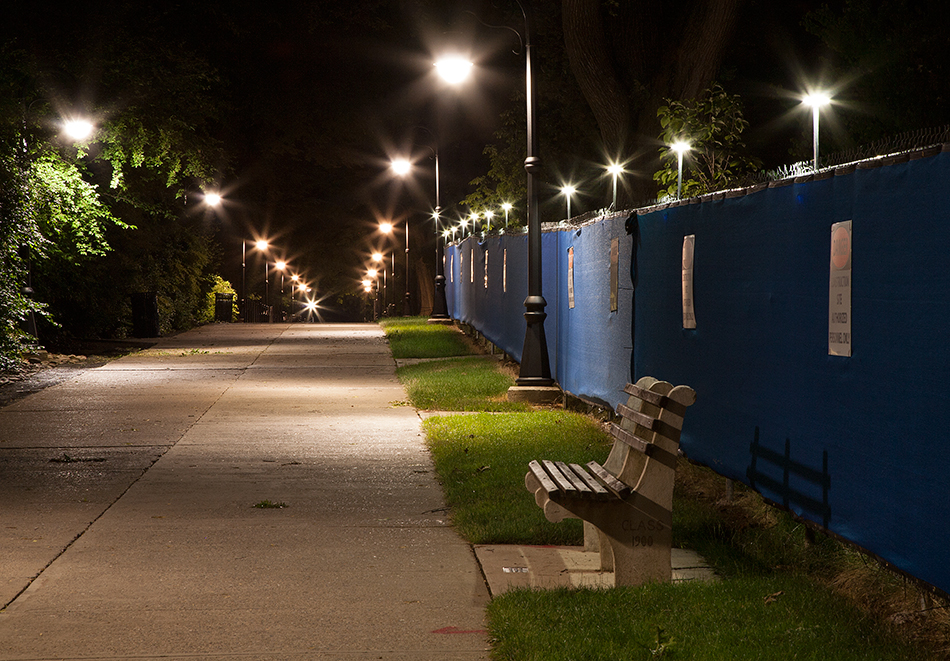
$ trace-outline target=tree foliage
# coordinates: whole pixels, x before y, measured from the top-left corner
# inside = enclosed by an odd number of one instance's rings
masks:
[[[207,291],[216,254],[208,228],[188,216],[184,192],[210,180],[223,159],[219,143],[212,135],[217,107],[214,69],[183,44],[163,41],[154,25],[162,9],[131,12],[126,5],[108,3],[78,12],[68,30],[61,24],[37,20],[41,7],[28,4],[4,7],[0,31],[0,298],[0,367],[9,368],[31,340],[20,328],[31,313],[41,312],[40,338],[120,336],[128,329],[128,294],[148,288],[159,289],[165,330],[177,330],[194,323]],[[77,113],[92,120],[97,128],[88,141],[74,146],[61,133],[62,120]],[[80,40],[97,48],[81,48]],[[25,289],[32,279],[32,297]]]
[[[689,197],[727,188],[740,178],[761,167],[759,160],[746,155],[742,134],[749,125],[743,116],[741,100],[737,95],[730,95],[716,83],[695,99],[683,101],[669,99],[656,111],[663,131],[659,137],[664,147],[659,151],[665,165],[653,175],[661,188],[659,197],[675,197],[678,186],[678,156],[670,146],[677,142],[687,142],[691,147],[684,157],[684,172],[682,182],[682,196]]]

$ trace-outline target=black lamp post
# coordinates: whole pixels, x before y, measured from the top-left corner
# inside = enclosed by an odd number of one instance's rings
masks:
[[[445,290],[445,282],[443,253],[444,249],[441,227],[440,180],[438,146],[434,149],[435,173],[435,200],[434,219],[436,239],[436,262],[435,267],[436,273],[435,277],[433,307],[430,319],[436,321],[449,320]]]
[[[528,271],[528,295],[524,302],[525,308],[526,332],[519,374],[516,383],[520,386],[534,386],[545,387],[553,385],[554,381],[551,377],[544,326],[546,302],[542,294],[542,270],[541,225],[535,176],[540,174],[541,166],[536,130],[536,88],[532,68],[532,47],[533,19],[529,0],[516,0],[522,10],[525,20],[526,80],[527,142],[527,157],[525,161],[525,169],[527,173]]]

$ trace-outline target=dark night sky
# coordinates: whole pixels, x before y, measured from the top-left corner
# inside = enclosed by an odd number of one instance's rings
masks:
[[[514,54],[519,45],[511,32],[486,27],[483,23],[519,25],[510,3],[487,0],[440,2],[433,0],[288,0],[269,3],[225,0],[153,3],[107,0],[74,2],[52,10],[43,3],[13,1],[0,8],[0,33],[6,43],[13,38],[41,53],[69,47],[76,79],[63,78],[61,96],[105,107],[116,103],[96,81],[95,58],[100,49],[96,40],[120,34],[147,35],[149,42],[192,52],[209,62],[221,75],[215,90],[224,105],[215,129],[231,159],[219,178],[228,203],[219,218],[225,278],[239,280],[241,241],[256,235],[270,235],[302,270],[355,281],[364,255],[378,238],[373,231],[380,216],[409,216],[421,229],[432,202],[431,162],[427,157],[431,135],[417,125],[439,133],[444,208],[467,194],[466,183],[488,167],[481,150],[499,125],[499,113],[512,104],[511,94],[523,85],[523,55]],[[745,98],[751,127],[747,142],[773,166],[786,161],[790,144],[807,129],[807,117],[789,111],[798,104],[775,90],[795,90],[805,77],[818,77],[826,63],[820,42],[802,29],[802,15],[822,3],[814,0],[777,3],[751,0],[745,4],[742,23],[726,58],[724,82]],[[446,89],[434,80],[431,57],[451,43],[463,45],[477,61],[479,74],[460,92]],[[411,149],[421,168],[414,184],[394,182],[387,172],[387,157]],[[65,64],[51,59],[45,63],[53,70]],[[539,43],[538,48],[562,48],[562,44]]]

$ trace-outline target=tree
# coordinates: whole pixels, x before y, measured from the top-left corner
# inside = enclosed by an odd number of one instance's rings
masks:
[[[609,157],[629,161],[629,169],[654,172],[653,136],[659,134],[656,111],[664,98],[683,100],[694,98],[710,85],[717,73],[737,20],[742,0],[696,0],[674,3],[646,0],[620,2],[616,0],[561,0],[565,46],[574,76],[597,121],[604,147]],[[649,196],[652,186],[647,179],[632,179],[631,200],[638,200]]]
[[[685,101],[668,100],[656,112],[663,130],[659,139],[664,146],[660,151],[665,166],[655,173],[654,178],[661,186],[659,197],[675,196],[679,183],[678,158],[670,145],[682,141],[689,143],[689,152],[684,155],[687,170],[682,178],[682,195],[686,197],[699,195],[726,188],[760,167],[759,160],[746,155],[742,135],[749,123],[743,118],[741,102],[738,96],[729,94],[717,83],[694,99]]]

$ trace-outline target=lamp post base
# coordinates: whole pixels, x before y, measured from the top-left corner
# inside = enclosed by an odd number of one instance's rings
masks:
[[[554,386],[554,380],[551,375],[548,359],[548,353],[544,328],[544,321],[547,316],[544,310],[546,302],[542,296],[529,296],[525,302],[526,332],[518,378],[515,383],[519,386],[545,387]]]
[[[445,323],[452,322],[447,312],[447,304],[445,290],[445,279],[444,275],[438,274],[435,279],[433,309],[428,322],[437,323]]]

